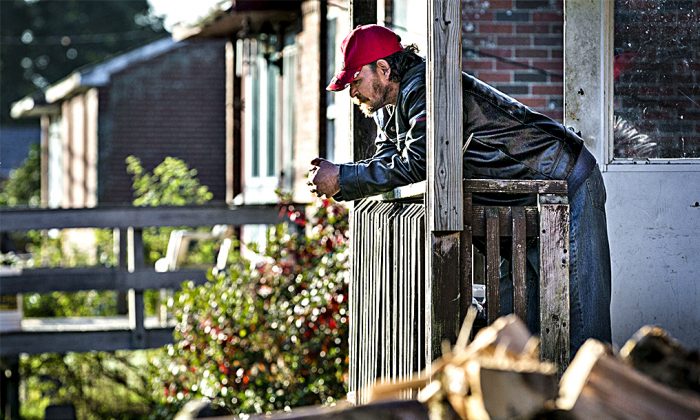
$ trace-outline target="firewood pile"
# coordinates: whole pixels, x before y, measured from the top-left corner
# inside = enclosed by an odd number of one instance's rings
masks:
[[[583,345],[560,377],[556,365],[539,359],[539,340],[530,334],[523,322],[514,315],[499,318],[491,325],[483,328],[469,341],[476,313],[473,309],[468,314],[455,346],[445,344],[440,358],[424,371],[416,374],[415,378],[390,382],[380,380],[368,389],[361,390],[370,402],[354,406],[344,402],[334,407],[308,407],[285,413],[249,417],[255,419],[315,420],[375,420],[396,419],[407,420],[512,419],[554,420],[565,419],[700,419],[700,351],[686,349],[659,327],[642,327],[616,355],[609,345],[590,339]]]
[[[473,313],[468,316],[455,346],[443,349],[443,356],[415,379],[391,383],[379,382],[368,390],[372,403],[412,396],[425,405],[430,419],[511,419],[596,419],[600,418],[631,419],[653,418],[686,419],[700,419],[700,352],[685,349],[662,329],[657,327],[642,327],[616,355],[608,345],[591,339],[582,346],[559,380],[556,365],[539,360],[538,339],[530,334],[523,322],[513,315],[500,318],[491,325],[480,330],[470,343],[469,338],[474,317]]]

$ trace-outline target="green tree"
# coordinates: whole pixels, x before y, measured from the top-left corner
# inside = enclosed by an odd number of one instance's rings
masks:
[[[37,0],[1,0],[0,5],[0,83],[2,90],[0,97],[0,123],[7,124],[10,120],[9,111],[11,103],[46,87],[65,77],[81,66],[101,60],[109,56],[144,44],[167,35],[160,19],[151,14],[146,0],[95,1],[87,0],[65,0],[59,1]]]
[[[133,178],[132,186],[134,191],[134,205],[147,207],[166,206],[202,205],[210,201],[213,195],[207,187],[198,182],[196,169],[190,169],[185,162],[177,158],[167,157],[150,172],[145,171],[139,159],[133,155],[126,158],[127,171]],[[165,255],[170,235],[176,227],[150,228],[144,230],[144,246],[146,250],[146,264],[153,264]],[[212,263],[214,258],[214,243],[210,242],[197,242],[190,251],[189,261],[195,263]],[[212,228],[201,228],[205,230]]]
[[[126,158],[127,172],[133,176],[134,206],[168,206],[201,205],[211,200],[213,196],[206,186],[200,184],[197,178],[197,170],[189,168],[185,162],[177,158],[167,157],[150,173],[145,171],[139,159],[133,155]]]
[[[0,193],[0,207],[10,207],[21,206],[36,207],[40,205],[40,152],[39,145],[33,145],[30,149],[27,157],[20,167],[11,172],[10,176],[3,184]]]

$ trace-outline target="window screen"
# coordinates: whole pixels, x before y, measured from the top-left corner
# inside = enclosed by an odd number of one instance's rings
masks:
[[[615,0],[614,27],[614,157],[640,159],[665,158],[699,158],[700,152],[700,0]]]

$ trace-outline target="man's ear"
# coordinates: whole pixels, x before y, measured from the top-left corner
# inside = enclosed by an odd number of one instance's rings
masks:
[[[378,59],[376,63],[376,67],[378,72],[382,75],[388,79],[391,74],[391,68],[389,64],[386,60],[382,59]]]

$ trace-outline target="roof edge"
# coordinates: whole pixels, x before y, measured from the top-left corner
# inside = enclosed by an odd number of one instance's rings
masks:
[[[185,43],[178,43],[168,36],[135,49],[106,59],[101,62],[84,67],[75,71],[64,79],[46,88],[46,102],[51,103],[59,101],[91,87],[100,87],[108,84],[112,75],[134,64],[154,58],[166,52],[185,45]]]
[[[17,119],[33,117],[39,117],[46,114],[55,113],[59,110],[56,104],[51,105],[36,99],[32,96],[28,96],[18,101],[14,102],[11,106],[10,115],[13,119]]]
[[[73,73],[63,80],[48,87],[45,92],[46,103],[54,103],[67,96],[72,94],[81,88],[82,84],[82,78],[81,73],[78,71]]]

